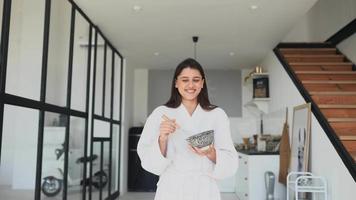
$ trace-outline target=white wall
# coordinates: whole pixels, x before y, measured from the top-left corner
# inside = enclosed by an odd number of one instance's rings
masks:
[[[265,134],[280,135],[282,134],[282,130],[285,119],[285,107],[281,107],[277,108],[269,106],[270,101],[261,101],[259,108],[255,104],[251,104],[253,95],[253,84],[251,78],[246,81],[244,79],[253,69],[243,69],[241,74],[242,90],[242,118],[230,118],[232,135],[233,140],[237,143],[241,143],[241,137],[251,137],[255,134],[260,134],[260,126],[261,112],[263,115],[263,128]],[[263,112],[261,108],[265,109]]]
[[[319,0],[308,12],[292,29],[283,40],[285,42],[323,42],[339,30],[346,25],[356,17],[356,0]]]
[[[133,100],[134,104],[133,109],[134,112],[133,119],[134,126],[143,126],[145,122],[148,115],[147,110],[148,102],[148,70],[146,69],[135,69],[134,72],[134,94]]]
[[[354,63],[356,63],[356,33],[354,33],[354,34],[337,45],[337,48],[349,59]]]
[[[329,200],[348,200],[354,196],[354,190],[356,189],[356,185],[352,177],[342,162],[340,158],[316,119],[312,114],[311,142],[310,159],[310,171],[316,175],[325,177],[328,183],[328,188]],[[272,51],[271,51],[267,57],[262,61],[261,66],[264,66],[268,70],[270,77],[270,92],[271,100],[269,106],[270,110],[278,110],[288,105],[289,111],[289,125],[292,126],[292,121],[293,107],[305,103],[305,102],[297,89]]]
[[[127,185],[128,163],[128,134],[129,128],[133,126],[133,105],[134,99],[133,101],[134,95],[134,67],[128,62],[124,59],[123,90],[123,101],[122,103],[123,107],[121,136],[121,148],[120,153],[121,151],[120,168],[120,195],[126,194],[127,190]]]

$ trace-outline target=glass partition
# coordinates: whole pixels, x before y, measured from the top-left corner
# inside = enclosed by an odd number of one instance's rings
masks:
[[[70,117],[70,130],[69,143],[68,166],[68,172],[67,199],[74,200],[80,200],[82,199],[83,179],[84,155],[84,151],[85,131],[85,119],[77,117]]]
[[[69,199],[73,200],[92,199],[111,199],[110,194],[117,192],[119,187],[120,125],[114,125],[110,117],[113,112],[116,124],[120,119],[121,59],[99,33],[96,26],[80,11],[75,10],[75,15],[71,14],[77,7],[72,5],[73,1],[23,0],[5,0],[11,4],[11,14],[10,23],[5,92],[11,95],[1,95],[0,106],[4,106],[3,126],[0,135],[1,139],[0,190],[0,199]],[[69,100],[68,98],[68,69],[72,65],[71,95]],[[46,96],[44,100],[40,101],[41,85],[46,87]],[[4,0],[0,0],[0,23],[3,19],[3,9]],[[42,79],[42,67],[47,65],[46,77]],[[111,99],[114,98],[114,110],[111,110]],[[97,36],[97,47],[93,47],[95,36]],[[73,40],[73,55],[71,55],[70,45]],[[6,104],[3,102],[15,102],[16,106]],[[67,99],[71,102],[71,107],[67,107]],[[48,54],[42,50],[47,50],[46,42],[48,42]],[[95,103],[93,108],[91,103],[94,98]],[[91,101],[87,110],[87,100]],[[90,61],[88,55],[90,49]],[[96,67],[94,71],[94,60]],[[97,117],[92,114],[104,117]]]
[[[120,126],[115,124],[113,125],[112,144],[112,150],[111,148],[112,153],[112,157],[111,174],[111,190],[112,194],[113,192],[118,190],[119,176],[119,163],[120,165],[119,156],[120,140],[119,136],[120,138],[119,132],[120,134]]]
[[[93,145],[93,155],[96,159],[92,161],[92,176],[93,182],[95,179],[95,184],[93,184],[91,185],[92,195],[91,194],[92,198],[91,199],[99,200],[100,193],[100,189],[105,186],[101,183],[100,184],[100,179],[101,175],[103,175],[100,171],[101,150],[101,142],[94,142]]]
[[[95,105],[94,114],[99,115],[101,116],[103,111],[102,112],[103,98],[103,85],[104,65],[104,41],[100,34],[98,34],[97,43],[97,47],[96,52],[97,50],[96,57],[96,70],[95,89]]]
[[[67,124],[67,117],[66,115],[49,112],[45,112],[45,123],[43,137],[43,141],[42,174],[41,195],[41,199],[60,199],[63,194],[64,183],[63,182],[64,171],[65,153],[65,136]]]
[[[110,124],[107,122],[99,120],[94,120],[94,137],[101,138],[109,138],[110,136]]]
[[[110,108],[111,98],[111,93],[112,81],[111,83],[112,77],[112,49],[108,46],[107,45],[106,52],[106,67],[105,86],[105,111],[104,115],[106,118],[110,118],[111,106]]]
[[[107,199],[109,195],[108,193],[109,171],[109,141],[107,140],[103,140],[101,141],[95,141],[93,144],[93,156],[97,157],[98,158],[93,161],[92,168],[92,199]]]
[[[86,101],[87,85],[88,65],[89,29],[89,24],[79,12],[76,12],[75,19],[75,30],[74,37],[73,56],[72,89],[72,96],[71,105],[72,109],[81,111],[85,111],[86,107]]]
[[[69,45],[70,37],[71,15],[71,4],[67,1],[51,1],[51,10],[49,39],[48,52],[47,79],[46,98],[46,102],[60,106],[65,106],[66,104],[67,91],[68,71]]]
[[[106,181],[108,183],[102,188],[103,198],[101,199],[108,199],[109,195],[109,173],[110,159],[109,161],[110,155],[110,142],[108,141],[104,142],[103,143],[103,157],[102,172],[106,174],[108,176],[106,177],[102,177],[102,182]]]
[[[41,77],[42,59],[43,37],[45,2],[45,0],[13,0],[11,7],[11,18],[9,34],[9,40],[6,86],[6,92],[12,94],[36,100],[39,100],[40,96],[40,85]]]
[[[121,79],[121,67],[122,69],[121,63],[121,59],[118,54],[115,54],[115,59],[114,72],[115,76],[114,83],[114,94],[113,113],[113,119],[116,120],[121,120],[120,117],[120,111],[121,113],[120,107],[121,101],[120,103]]]
[[[1,199],[13,199],[32,200],[34,195],[36,175],[36,167],[38,132],[38,111],[31,109],[8,105],[5,105],[4,110],[4,115],[2,139],[1,154],[0,177],[0,189]]]

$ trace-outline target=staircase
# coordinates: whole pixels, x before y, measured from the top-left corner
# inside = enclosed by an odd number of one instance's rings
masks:
[[[311,100],[313,106],[317,108],[328,125],[326,127],[333,129],[330,134],[336,134],[337,137],[334,137],[346,152],[347,156],[352,163],[353,173],[355,173],[356,159],[356,73],[354,64],[351,62],[335,48],[325,45],[316,45],[305,48],[306,45],[298,45],[292,48],[289,45],[283,46],[276,47],[275,52],[284,66],[288,68],[291,77],[299,88],[299,91],[304,91],[304,98]]]

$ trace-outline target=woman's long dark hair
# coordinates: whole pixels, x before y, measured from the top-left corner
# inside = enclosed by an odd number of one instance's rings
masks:
[[[171,96],[167,103],[163,104],[166,106],[171,108],[175,108],[179,107],[182,101],[181,95],[180,94],[177,88],[175,87],[177,78],[184,69],[187,68],[195,69],[199,71],[201,75],[203,80],[204,80],[203,87],[200,92],[197,98],[197,100],[201,107],[205,110],[212,110],[218,106],[216,106],[211,104],[209,100],[206,80],[205,75],[205,74],[201,65],[195,60],[191,58],[188,58],[180,63],[176,68],[172,82],[171,89]]]

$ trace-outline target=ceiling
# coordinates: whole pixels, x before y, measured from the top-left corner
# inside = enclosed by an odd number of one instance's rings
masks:
[[[216,69],[228,69],[252,67],[260,62],[270,50],[274,48],[284,37],[293,26],[313,5],[318,0],[75,0],[75,1],[126,59],[127,65],[137,68],[175,68],[178,63],[188,57],[194,57],[194,45],[191,36],[200,36],[197,45],[197,59],[205,68]],[[133,6],[141,6],[141,11],[135,11]],[[257,6],[256,10],[250,6]]]

